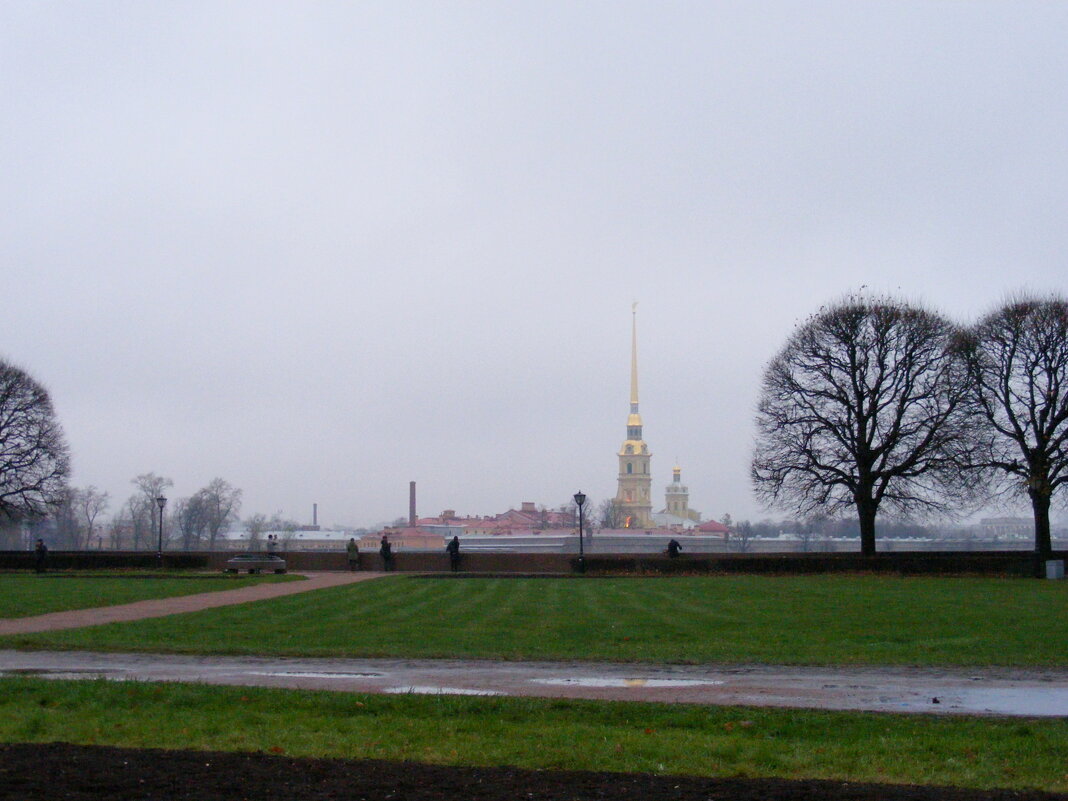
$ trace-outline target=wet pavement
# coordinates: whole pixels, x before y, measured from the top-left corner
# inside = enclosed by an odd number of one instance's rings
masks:
[[[169,681],[376,693],[427,693],[597,699],[719,705],[745,705],[910,713],[1044,717],[1068,715],[1068,671],[989,669],[956,672],[937,669],[871,667],[697,666],[663,666],[581,663],[506,662],[451,660],[321,659],[9,651],[0,651],[0,676],[29,675],[49,678]]]

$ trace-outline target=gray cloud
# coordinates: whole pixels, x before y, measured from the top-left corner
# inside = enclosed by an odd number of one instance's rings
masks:
[[[219,474],[246,491],[246,509],[307,517],[316,501],[326,522],[368,523],[405,513],[408,479],[419,480],[422,511],[493,512],[527,499],[557,505],[580,487],[597,500],[615,493],[615,458],[627,414],[630,302],[639,299],[642,405],[658,485],[679,458],[696,507],[709,514],[758,515],[746,478],[759,371],[799,319],[854,287],[899,292],[968,320],[1020,286],[1064,291],[1068,55],[1063,46],[1068,10],[1049,3],[825,3],[201,4],[6,5],[0,13],[0,167],[5,174],[0,252],[8,293],[0,349],[51,387],[73,448],[76,480],[127,497],[131,476],[150,470],[173,477],[182,496]]]

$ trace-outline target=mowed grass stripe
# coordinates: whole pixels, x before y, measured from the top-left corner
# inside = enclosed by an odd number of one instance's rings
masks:
[[[0,574],[0,618],[18,618],[57,612],[130,603],[137,601],[236,589],[260,583],[304,579],[296,576],[227,576],[217,575],[200,577],[133,574],[123,576],[85,576]]]
[[[390,759],[461,765],[510,765],[533,769],[599,770],[713,776],[757,776],[1059,790],[1068,790],[1063,756],[1068,750],[1068,724],[1063,720],[1023,720],[887,715],[730,707],[712,708],[650,704],[443,696],[375,696],[325,692],[100,681],[74,682],[0,678],[0,742],[65,742],[140,747],[273,752],[296,756]]]
[[[794,664],[1068,665],[1068,582],[975,578],[902,578],[866,576],[507,579],[424,579],[394,576],[379,580],[200,613],[86,629],[2,638],[3,645],[300,655],[493,658],[673,662],[764,662]]]

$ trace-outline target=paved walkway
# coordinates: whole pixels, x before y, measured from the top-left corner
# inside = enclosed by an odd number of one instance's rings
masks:
[[[96,679],[197,682],[211,684],[376,693],[473,695],[616,700],[717,705],[737,705],[957,715],[1068,716],[1068,675],[1064,672],[985,670],[967,672],[912,668],[798,667],[767,665],[736,666],[706,665],[699,666],[531,662],[499,662],[472,660],[341,659],[23,651],[0,651],[0,676],[25,675],[59,679]]]
[[[1033,669],[942,669],[895,667],[796,667],[769,665],[665,665],[389,659],[312,659],[27,651],[0,651],[0,675],[34,675],[53,678],[108,678],[121,680],[174,681],[381,693],[426,693],[580,698],[722,705],[748,705],[846,710],[977,715],[1068,716],[1068,671]],[[305,581],[262,584],[250,587],[0,621],[0,634],[28,633],[142,619],[273,598],[376,578],[383,573],[308,573]]]
[[[385,574],[374,572],[306,572],[306,580],[259,584],[234,590],[225,590],[141,601],[120,605],[58,612],[23,618],[0,619],[0,635],[19,634],[68,629],[117,622],[123,622],[183,613],[274,598],[372,579]]]

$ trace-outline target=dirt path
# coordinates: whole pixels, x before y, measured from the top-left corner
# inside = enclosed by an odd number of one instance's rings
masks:
[[[117,622],[123,622],[183,613],[274,598],[372,579],[384,574],[374,572],[307,572],[307,580],[276,583],[265,583],[233,590],[225,590],[141,601],[119,605],[58,612],[24,618],[0,619],[0,635],[20,634],[67,629]]]

